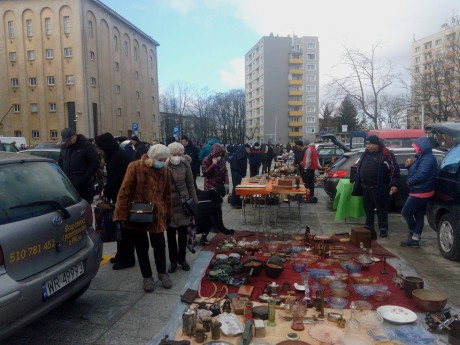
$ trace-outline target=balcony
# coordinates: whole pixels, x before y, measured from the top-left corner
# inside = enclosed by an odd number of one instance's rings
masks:
[[[288,101],[289,106],[301,106],[303,105],[303,101]]]
[[[290,69],[289,72],[290,74],[295,75],[302,75],[303,73],[303,69]]]
[[[303,58],[290,58],[289,61],[290,64],[303,64],[304,61]]]
[[[302,121],[293,121],[289,122],[289,127],[302,127],[303,123]]]
[[[287,84],[292,85],[303,85],[303,80],[289,80],[289,83]]]
[[[290,92],[289,90],[289,95],[292,96],[301,96],[303,95],[303,91],[301,90],[291,90]]]
[[[295,138],[302,137],[303,135],[303,133],[301,132],[290,132],[289,135],[289,137],[293,137]]]
[[[302,111],[289,111],[289,116],[302,116]]]

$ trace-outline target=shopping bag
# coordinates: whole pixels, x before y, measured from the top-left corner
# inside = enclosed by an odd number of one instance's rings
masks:
[[[95,207],[94,210],[96,232],[100,235],[102,242],[112,242],[117,240],[117,229],[116,224],[113,220],[113,208],[105,208]]]

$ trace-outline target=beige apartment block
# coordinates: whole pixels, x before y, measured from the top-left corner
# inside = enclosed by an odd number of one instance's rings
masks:
[[[88,137],[93,137],[109,131],[115,136],[132,136],[135,128],[141,140],[150,141],[159,135],[158,75],[157,62],[157,42],[100,1],[92,0],[0,0],[0,10],[2,27],[0,31],[0,58],[3,66],[0,71],[0,136],[24,136],[30,146],[43,141],[59,139],[62,128],[69,127]]]
[[[260,39],[245,55],[245,83],[246,105],[246,136],[249,142],[281,144],[293,143],[297,140],[309,139],[312,143],[318,135],[319,127],[319,45],[318,38],[305,36],[282,37],[271,34]]]

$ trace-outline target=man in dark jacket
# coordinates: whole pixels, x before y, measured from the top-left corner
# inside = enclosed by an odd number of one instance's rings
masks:
[[[377,235],[374,226],[374,216],[375,210],[377,210],[378,224],[380,232],[380,237],[388,237],[388,207],[391,195],[398,191],[400,176],[400,168],[393,153],[386,148],[386,147],[376,135],[371,135],[366,140],[366,149],[359,161],[355,180],[352,195],[362,195],[366,217],[365,227],[371,231],[372,239],[376,239]]]
[[[134,161],[141,158],[143,154],[146,154],[148,150],[147,146],[142,142],[140,140],[135,134],[131,139],[131,140],[133,144],[133,148],[134,152],[133,151],[132,161]]]
[[[118,142],[114,138],[111,133],[105,133],[96,137],[95,140],[96,145],[104,152],[105,156],[107,175],[107,180],[101,193],[101,198],[106,199],[110,202],[116,203],[118,193],[122,183],[127,168],[131,161],[130,159],[119,146]],[[124,229],[122,227],[121,231],[122,239],[117,240],[117,254],[109,261],[115,264],[111,267],[116,270],[132,267],[135,265],[134,244]]]
[[[181,142],[185,149],[184,154],[190,156],[192,160],[191,163],[191,168],[193,176],[194,183],[195,189],[197,188],[196,181],[196,179],[200,172],[200,168],[199,153],[198,149],[188,137],[184,135],[184,136],[181,137]]]
[[[271,169],[271,165],[272,161],[275,156],[274,150],[274,146],[270,142],[267,144],[262,146],[262,152],[261,156],[262,164],[262,174],[267,173],[269,173]]]
[[[61,133],[62,141],[64,144],[61,148],[58,163],[61,168],[70,180],[82,198],[91,204],[93,199],[94,191],[94,181],[95,175],[99,168],[99,159],[96,150],[86,137],[81,134],[77,134],[72,128],[64,128]]]
[[[241,201],[240,197],[236,195],[235,191],[235,187],[240,184],[241,184],[242,178],[246,176],[248,159],[247,159],[250,152],[251,148],[249,144],[245,144],[244,146],[239,149],[232,155],[232,159],[230,160],[230,164],[232,179],[232,185],[233,183],[232,191],[232,195],[231,206],[234,208],[241,208]]]
[[[258,142],[256,142],[253,146],[250,151],[249,157],[250,173],[250,178],[259,174],[259,170],[261,163],[261,153],[260,146]]]

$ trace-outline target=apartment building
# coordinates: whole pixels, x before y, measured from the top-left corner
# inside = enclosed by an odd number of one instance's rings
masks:
[[[427,124],[433,122],[446,121],[459,116],[458,110],[460,106],[460,82],[459,60],[460,48],[460,20],[454,16],[449,23],[443,24],[438,32],[413,42],[411,46],[411,99],[413,106],[408,114],[408,128],[421,129]]]
[[[108,131],[115,135],[131,136],[135,131],[146,142],[159,136],[158,76],[157,63],[157,42],[107,6],[97,0],[0,0],[0,14],[3,19],[0,34],[0,54],[4,67],[0,69],[0,124],[0,136],[24,136],[32,145],[42,141],[60,139],[60,131],[68,126],[89,138]]]
[[[282,144],[293,143],[297,140],[306,139],[314,141],[319,129],[319,42],[317,37],[302,36],[304,37],[281,37],[272,35],[262,37],[245,55],[245,83],[246,105],[246,136],[250,142]]]

